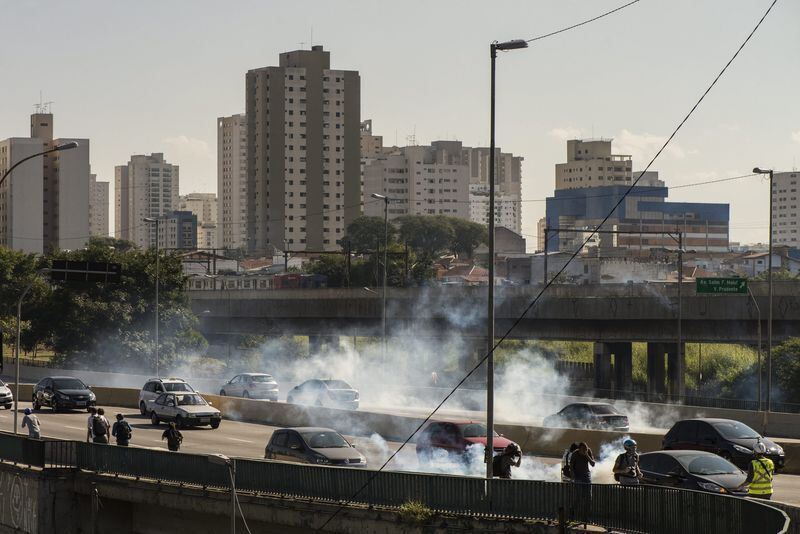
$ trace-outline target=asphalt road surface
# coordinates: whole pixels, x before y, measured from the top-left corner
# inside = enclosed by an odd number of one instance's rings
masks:
[[[205,454],[221,453],[234,457],[246,457],[263,458],[265,446],[272,433],[277,427],[261,424],[224,420],[218,430],[207,427],[190,428],[182,431],[184,437],[182,452]],[[74,440],[86,440],[88,414],[84,411],[54,413],[47,408],[36,412],[40,420],[43,435],[47,437]],[[132,445],[166,450],[166,444],[160,437],[166,428],[164,424],[155,427],[135,409],[106,407],[106,415],[112,422],[116,413],[123,413],[133,428]],[[388,442],[363,436],[346,436],[367,458],[370,468],[378,468],[400,444],[396,442]],[[800,476],[778,474],[775,478],[775,500],[800,506]],[[416,470],[418,466],[414,445],[410,443],[400,452],[395,460],[398,469]],[[0,410],[0,430],[13,432],[13,410]],[[555,458],[527,457],[524,462],[537,462],[545,466],[555,466],[561,461]],[[31,404],[20,402],[21,411]],[[20,425],[23,413],[18,415]]]

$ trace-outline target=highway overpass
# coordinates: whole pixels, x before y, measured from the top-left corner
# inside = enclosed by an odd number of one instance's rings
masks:
[[[648,378],[650,394],[685,394],[685,357],[678,358],[678,289],[676,283],[613,285],[553,285],[508,335],[513,339],[573,340],[595,342],[595,388],[605,390],[630,391],[632,383],[631,342],[648,342]],[[312,351],[327,339],[343,336],[380,335],[382,306],[381,290],[355,289],[239,290],[189,290],[191,306],[200,319],[200,330],[211,342],[224,343],[232,334],[287,335],[307,335],[312,342]],[[477,353],[485,347],[486,287],[430,287],[426,288],[389,288],[387,300],[387,332],[390,337],[456,337],[473,340]],[[683,283],[681,294],[682,342],[702,342],[758,344],[760,333],[766,345],[768,298],[766,282],[750,282],[751,294],[735,295],[696,294],[694,283]],[[773,343],[800,334],[800,284],[793,282],[775,282],[773,303]],[[539,292],[540,286],[499,287],[496,293],[496,333],[504,333],[515,323]]]

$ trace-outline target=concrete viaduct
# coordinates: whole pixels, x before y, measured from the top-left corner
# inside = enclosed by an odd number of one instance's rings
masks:
[[[610,389],[612,380],[618,390],[631,389],[631,342],[647,342],[648,388],[652,393],[683,394],[685,361],[677,358],[677,284],[553,285],[510,333],[509,339],[571,340],[595,342],[595,388]],[[239,290],[189,290],[191,306],[200,319],[200,330],[212,342],[237,334],[280,335],[308,335],[313,348],[333,336],[381,335],[381,289],[360,289]],[[427,288],[389,288],[387,300],[387,336],[436,336],[455,335],[474,340],[476,347],[485,347],[486,287],[431,287]],[[751,295],[718,295],[696,294],[694,282],[682,286],[682,342],[758,344],[760,308],[762,346],[766,348],[768,289],[765,282],[750,282]],[[775,282],[773,304],[773,344],[800,334],[800,284],[793,282]],[[496,288],[496,332],[500,335],[510,328],[540,291],[540,285]]]

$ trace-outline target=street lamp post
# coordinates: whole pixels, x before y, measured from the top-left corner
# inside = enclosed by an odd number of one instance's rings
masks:
[[[749,285],[748,286],[748,292],[757,312],[758,324],[758,347],[757,351],[758,355],[758,407],[757,411],[761,411],[763,398],[762,389],[763,372],[762,367],[762,325],[760,308]]]
[[[155,287],[155,301],[154,340],[154,347],[155,365],[156,377],[160,377],[159,368],[159,297],[160,275],[160,262],[159,239],[159,227],[160,219],[158,218],[148,217],[143,220],[148,223],[154,223],[156,236],[155,241],[156,264]]]
[[[493,478],[493,437],[494,407],[494,357],[493,353],[494,345],[494,265],[495,245],[494,241],[495,221],[495,113],[496,87],[496,63],[497,51],[507,51],[517,49],[527,48],[528,44],[523,40],[512,40],[500,43],[496,42],[490,43],[490,78],[490,139],[489,162],[488,259],[487,335],[488,354],[487,359],[487,433],[485,452],[486,472],[487,482]],[[490,490],[491,486],[488,482],[486,486],[487,500],[491,499]]]
[[[769,174],[769,225],[768,258],[768,288],[767,349],[767,376],[766,399],[766,411],[768,414],[771,410],[772,356],[772,338],[773,316],[773,268],[772,264],[773,254],[773,181],[774,173],[773,169],[761,169],[757,167],[752,170],[755,174]]]
[[[17,306],[16,329],[15,358],[15,386],[14,401],[15,405],[14,414],[14,434],[18,433],[18,413],[20,374],[20,348],[21,326],[21,314],[23,301],[35,282],[36,278],[35,276],[23,291],[18,301]],[[42,274],[49,271],[49,269],[41,269],[36,272],[37,277]]]
[[[676,352],[677,354],[677,367],[679,376],[677,392],[679,396],[684,392],[684,388],[680,387],[684,380],[684,361],[682,357],[682,295],[683,273],[683,256],[684,252],[683,245],[683,232],[678,232],[678,305],[677,344]]]
[[[383,287],[382,298],[382,365],[386,365],[386,308],[387,286],[387,272],[388,250],[388,205],[390,200],[387,196],[374,193],[371,196],[376,199],[384,201],[384,243],[383,266],[383,278],[382,283]]]

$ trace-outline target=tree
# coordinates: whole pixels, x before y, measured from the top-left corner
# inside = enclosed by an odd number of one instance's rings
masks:
[[[796,402],[800,401],[800,338],[791,338],[773,348],[772,355],[772,369],[773,383],[776,387],[776,396],[781,398],[786,402]]]
[[[446,217],[440,216],[407,215],[396,219],[395,223],[399,226],[400,239],[407,244],[424,260],[431,260],[437,257],[444,251],[448,250],[453,241],[453,228]]]
[[[305,265],[304,269],[306,273],[327,276],[327,287],[345,287],[347,280],[347,272],[346,257],[342,255],[324,255],[318,259]]]
[[[455,217],[448,217],[447,219],[453,230],[453,238],[450,247],[451,251],[456,255],[461,256],[462,254],[468,258],[472,258],[474,250],[482,243],[488,243],[488,231],[487,227],[481,224]]]
[[[384,246],[386,228],[383,217],[361,216],[353,220],[347,227],[343,242],[349,241],[351,251],[357,252],[375,250]],[[397,231],[390,221],[388,228],[388,237],[390,245],[394,240]]]

